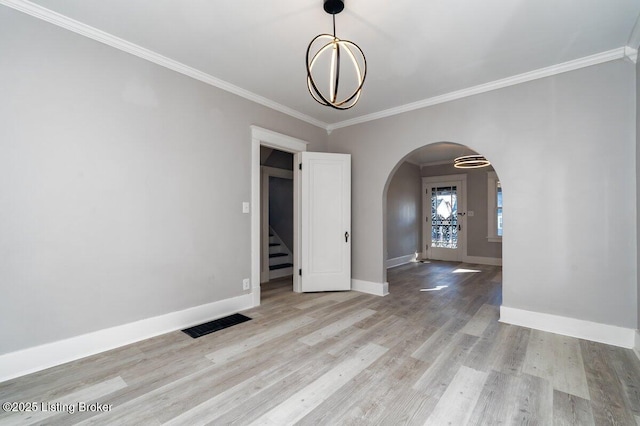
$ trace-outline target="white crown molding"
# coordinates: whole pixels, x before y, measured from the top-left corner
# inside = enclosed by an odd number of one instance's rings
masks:
[[[640,43],[640,20],[636,22],[627,46],[615,49],[544,68],[426,99],[332,124],[327,123],[266,98],[145,48],[26,0],[0,0],[3,5],[123,51],[244,98],[326,130],[329,135],[333,130],[379,119],[499,89],[618,59],[627,58],[635,63],[637,59],[637,47]]]
[[[637,63],[638,54],[638,50],[627,46],[624,47],[625,54],[625,58],[629,60],[633,63]]]
[[[636,50],[640,47],[640,13],[637,18],[628,40],[627,45],[630,48]]]
[[[0,0],[0,4],[4,5],[34,17],[53,24],[112,47],[131,54],[205,83],[239,96],[269,108],[291,116],[323,129],[327,128],[328,124],[314,118],[220,79],[133,43],[127,41],[111,34],[80,22],[41,6],[25,0]]]
[[[624,58],[626,56],[624,47],[622,47],[544,68],[468,88],[393,108],[328,125],[327,132],[333,130],[379,119],[463,98],[523,83],[607,62]]]
[[[420,164],[420,167],[426,167],[442,165],[449,164],[453,166],[453,159],[449,160],[446,160],[429,162]]]

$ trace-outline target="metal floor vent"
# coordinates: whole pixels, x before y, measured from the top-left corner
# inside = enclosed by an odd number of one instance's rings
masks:
[[[241,314],[234,314],[229,316],[182,330],[186,334],[193,338],[197,338],[229,327],[251,320],[252,319]]]

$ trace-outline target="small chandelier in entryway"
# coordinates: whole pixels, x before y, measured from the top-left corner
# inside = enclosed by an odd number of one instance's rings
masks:
[[[336,37],[335,15],[341,12],[344,8],[344,2],[340,0],[324,0],[324,10],[333,16],[333,35],[327,34],[320,34],[311,41],[307,49],[306,59],[307,71],[307,83],[309,92],[316,101],[323,105],[342,110],[350,109],[358,102],[366,75],[367,69],[366,59],[360,47],[348,40],[342,40]],[[329,68],[328,77],[317,73],[318,69],[321,65]],[[321,86],[328,86],[328,91],[321,90]],[[351,69],[352,75],[344,74]],[[350,59],[343,61],[344,57]],[[312,50],[317,53],[311,54]]]
[[[484,156],[478,155],[468,155],[460,157],[454,159],[454,167],[463,169],[478,168],[486,167],[492,165]]]

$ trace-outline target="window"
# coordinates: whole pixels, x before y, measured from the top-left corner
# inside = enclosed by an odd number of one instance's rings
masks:
[[[487,237],[490,242],[501,242],[503,233],[503,214],[502,191],[501,185],[495,172],[488,172],[488,192],[488,235]]]

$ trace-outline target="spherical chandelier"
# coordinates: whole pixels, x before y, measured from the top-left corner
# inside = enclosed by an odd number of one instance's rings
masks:
[[[327,34],[321,34],[312,39],[307,49],[306,57],[307,75],[307,86],[312,97],[320,104],[341,110],[345,110],[351,108],[358,102],[366,75],[367,68],[366,59],[362,50],[353,42],[336,38],[335,21],[335,15],[341,12],[344,8],[344,2],[340,0],[324,0],[324,10],[333,16],[333,35]],[[326,72],[328,67],[328,74],[318,72],[322,69]],[[345,71],[351,70],[350,74]]]

